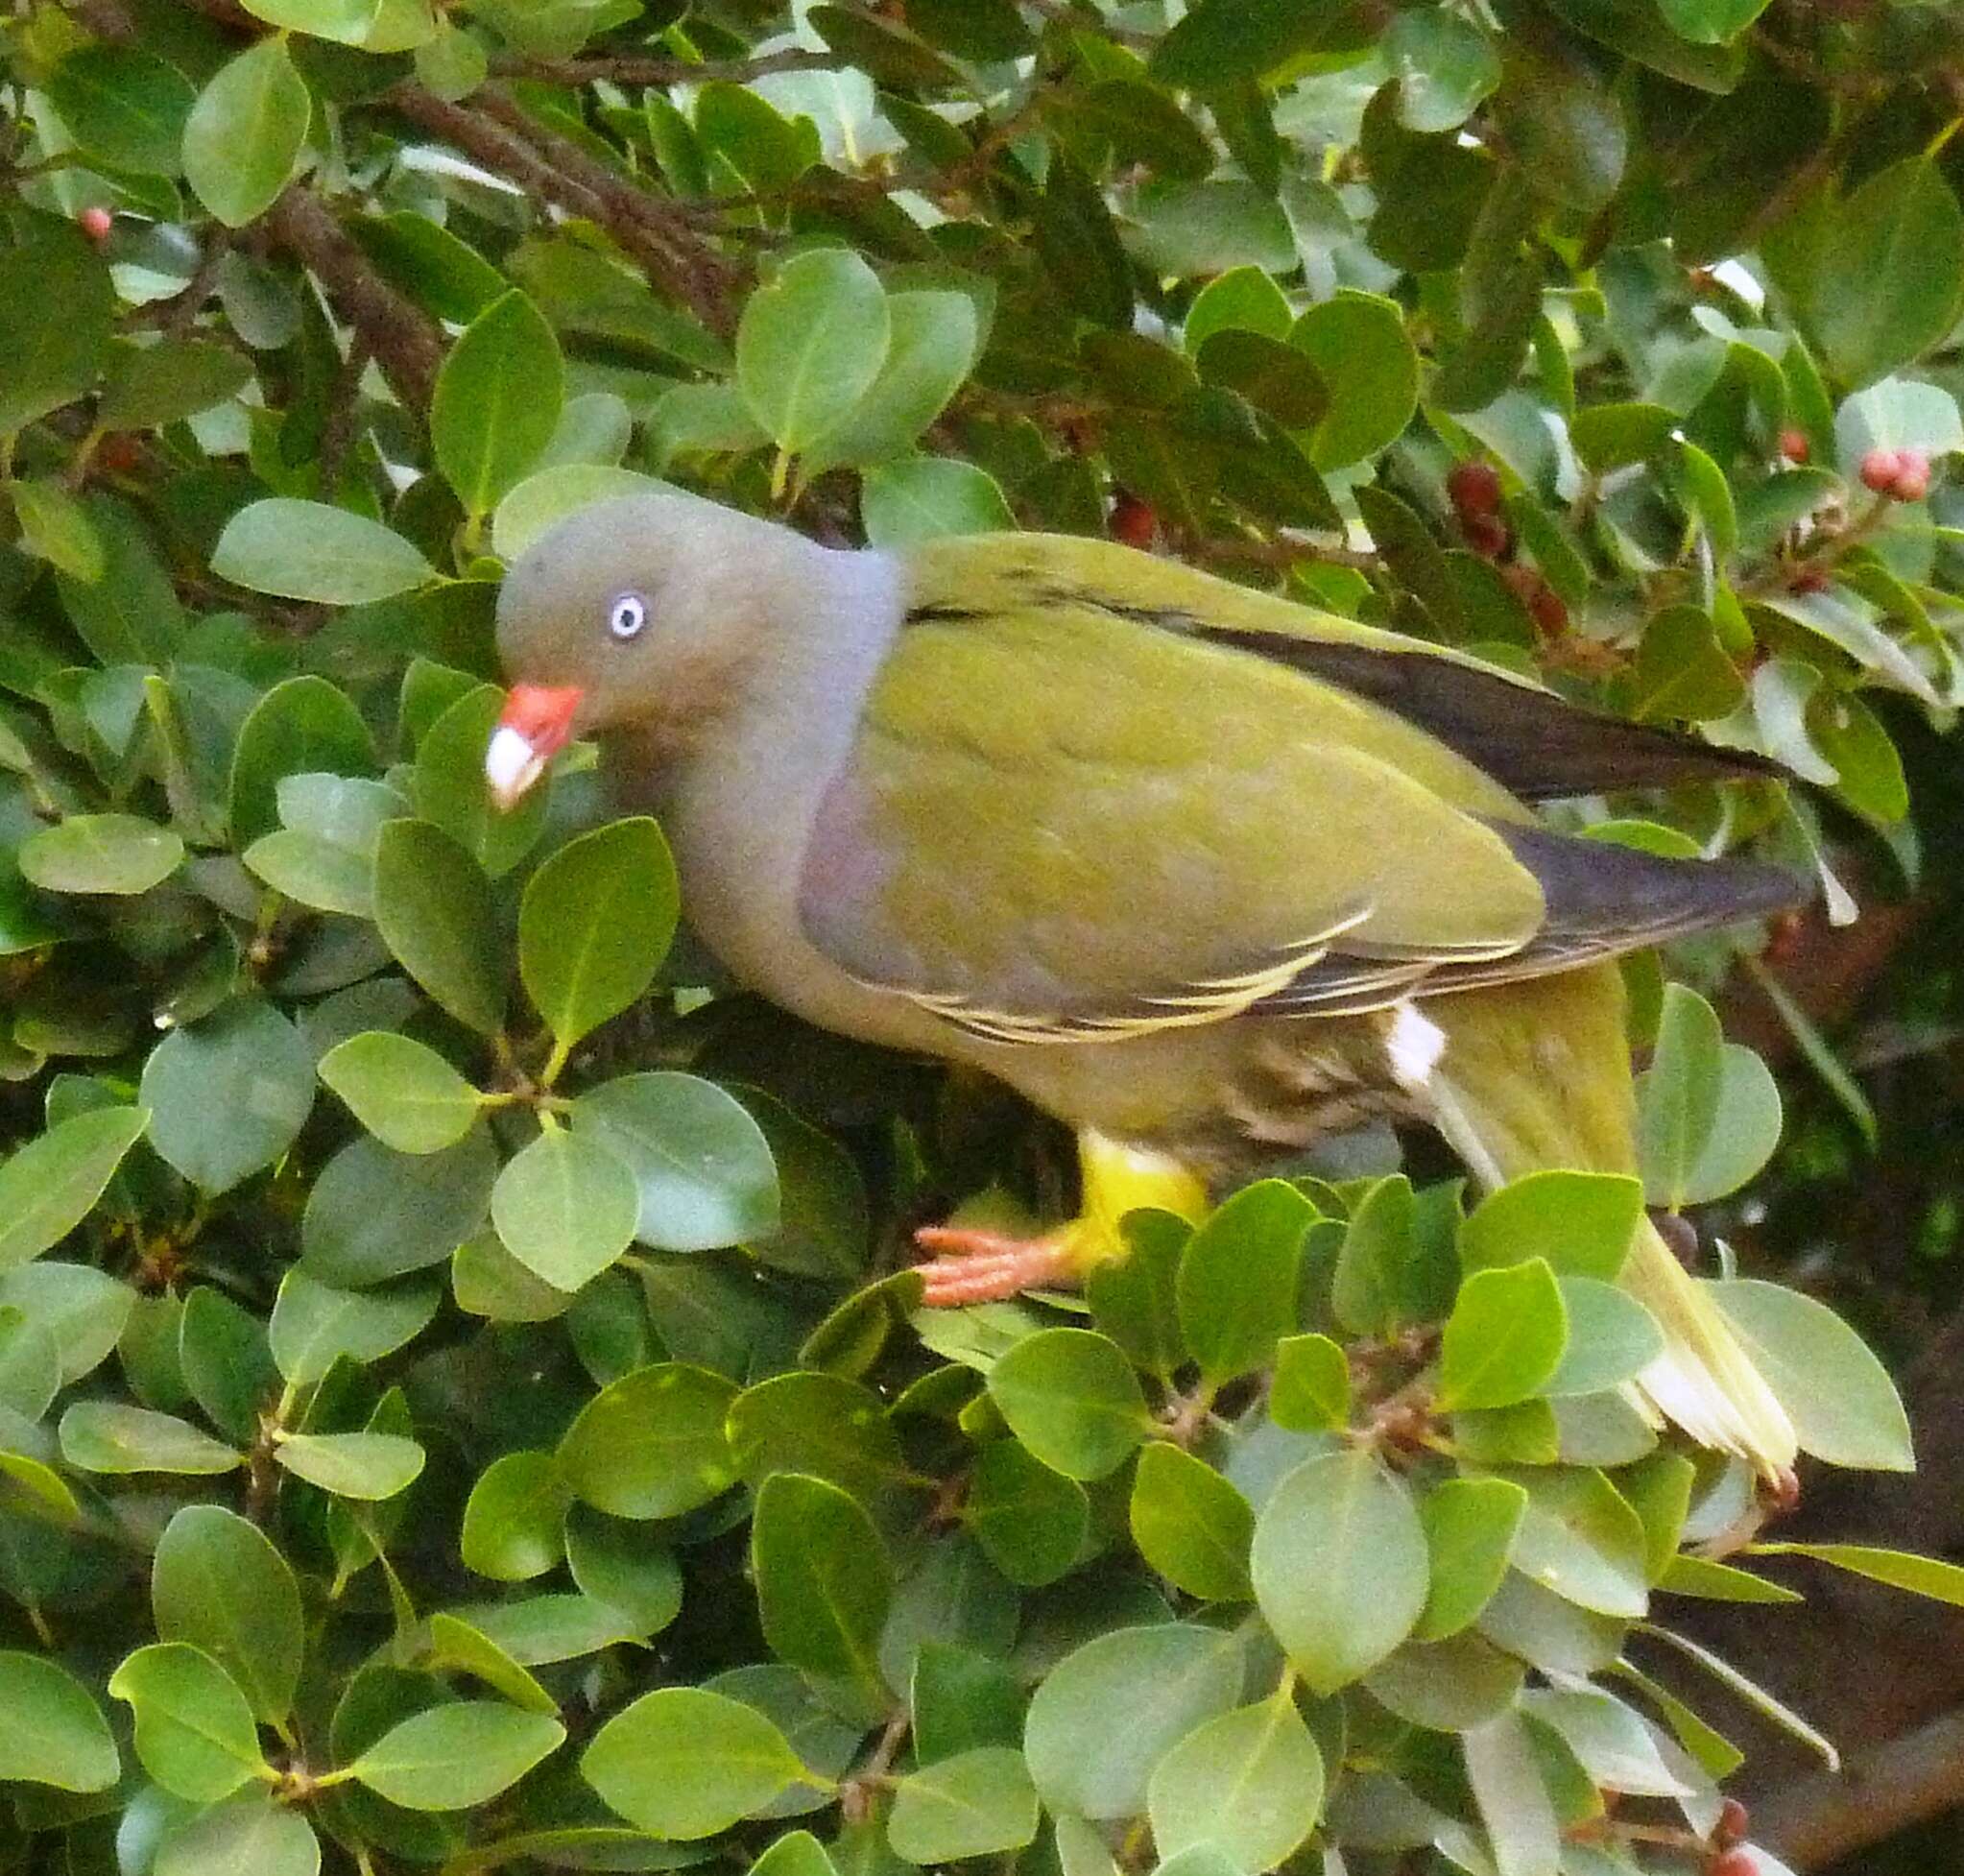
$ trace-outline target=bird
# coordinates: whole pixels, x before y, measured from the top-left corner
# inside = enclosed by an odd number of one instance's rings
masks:
[[[1806,897],[1792,872],[1753,861],[1675,859],[1554,829],[1537,805],[1600,791],[1768,779],[1768,758],[1594,710],[1469,654],[1293,602],[1111,541],[1014,531],[933,539],[894,549],[836,547],[687,492],[659,489],[599,500],[553,523],[507,567],[497,607],[497,648],[512,687],[484,757],[491,796],[509,808],[572,737],[595,738],[626,795],[658,812],[674,851],[690,924],[736,979],[824,1029],[990,1073],[1076,1131],[1083,1196],[1073,1220],[1028,1240],[943,1226],[921,1233],[927,1304],[956,1306],[1074,1282],[1123,1248],[1118,1218],[1144,1204],[1199,1216],[1210,1200],[1329,1133],[1375,1118],[1431,1124],[1485,1190],[1544,1168],[1636,1173],[1635,1091],[1618,957],[1686,934],[1784,912]],[[1796,1455],[1794,1425],[1720,1311],[1644,1215],[1618,1276],[1658,1320],[1665,1346],[1633,1384],[1645,1414],[1779,1479]]]

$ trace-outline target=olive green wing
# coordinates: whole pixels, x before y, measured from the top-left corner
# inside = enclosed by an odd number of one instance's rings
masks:
[[[823,799],[802,866],[798,910],[818,949],[860,979],[897,991],[972,1031],[1013,1040],[1091,1039],[1225,1018],[1284,995],[1322,965],[1370,974],[1379,1003],[1431,969],[1505,958],[1529,944],[1544,926],[1543,892],[1500,830],[1525,814],[1506,792],[1425,733],[1302,672],[1188,637],[1145,629],[1104,609],[1042,596],[960,617],[919,616],[901,632],[869,699],[850,756]]]

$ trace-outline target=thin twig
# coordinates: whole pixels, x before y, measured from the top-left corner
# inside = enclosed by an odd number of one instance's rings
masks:
[[[662,216],[658,200],[611,172],[569,140],[536,125],[509,97],[493,86],[482,87],[479,108],[447,103],[419,86],[407,84],[392,93],[394,104],[415,122],[538,200],[605,228],[659,290],[690,306],[711,328],[727,335],[734,326],[730,302],[734,272],[677,215]]]
[[[665,85],[720,82],[746,84],[757,78],[778,73],[839,69],[846,61],[830,50],[793,48],[743,60],[713,60],[693,62],[679,59],[631,55],[593,56],[555,60],[520,55],[506,55],[492,60],[493,73],[571,84],[601,81],[626,85]]]

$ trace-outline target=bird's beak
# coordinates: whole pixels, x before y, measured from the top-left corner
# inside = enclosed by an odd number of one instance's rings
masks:
[[[513,686],[486,752],[485,774],[490,792],[498,809],[509,811],[540,777],[551,758],[569,739],[574,717],[585,693],[579,685],[556,686],[521,684]]]

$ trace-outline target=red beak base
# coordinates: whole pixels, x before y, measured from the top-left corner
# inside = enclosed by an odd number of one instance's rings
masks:
[[[585,694],[582,687],[520,684],[513,686],[486,751],[485,773],[491,796],[501,810],[510,810],[541,776],[552,758],[570,738],[574,718]]]

